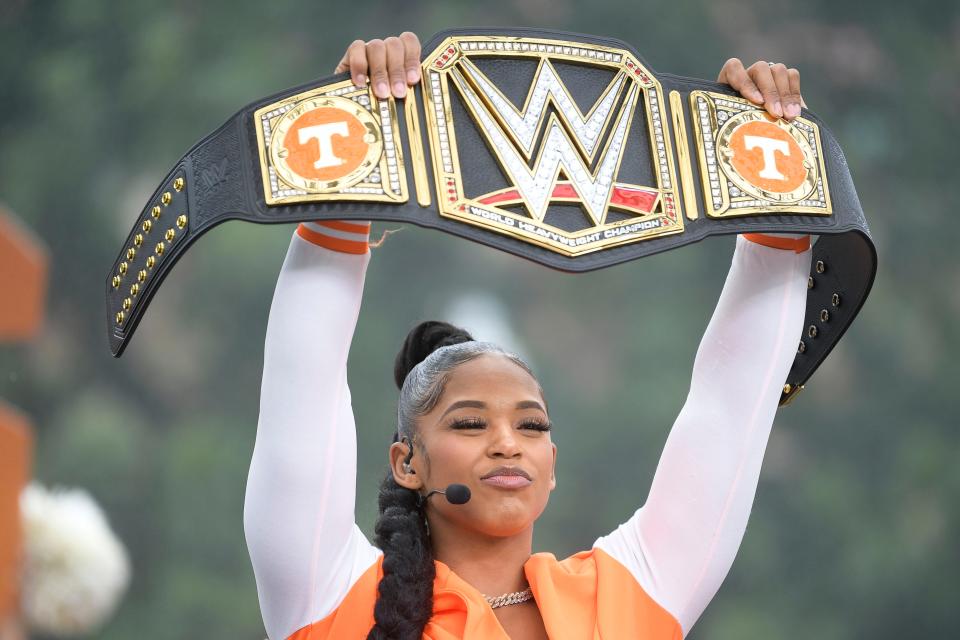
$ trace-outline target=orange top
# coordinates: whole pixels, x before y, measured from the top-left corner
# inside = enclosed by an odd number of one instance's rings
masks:
[[[550,638],[584,640],[600,638],[678,640],[683,637],[680,625],[669,613],[650,598],[625,567],[599,548],[593,548],[559,562],[553,554],[538,553],[531,556],[524,568]],[[437,561],[434,585],[434,605],[433,616],[424,631],[423,640],[509,640],[490,606],[477,590],[454,573],[444,563]],[[373,609],[377,596],[377,586],[383,574],[381,556],[352,587],[339,607],[322,620],[302,628],[290,636],[288,640],[305,640],[365,638],[374,623]]]

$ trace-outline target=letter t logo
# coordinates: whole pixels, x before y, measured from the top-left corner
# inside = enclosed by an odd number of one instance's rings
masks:
[[[313,165],[315,169],[320,169],[338,166],[343,164],[347,161],[334,154],[331,141],[334,134],[345,137],[349,136],[348,123],[344,121],[304,127],[298,131],[299,144],[305,144],[312,139],[316,139],[319,144],[319,158]]]
[[[787,142],[759,136],[749,135],[745,135],[743,139],[746,150],[751,150],[759,147],[762,151],[764,164],[763,168],[758,175],[762,178],[780,180],[786,180],[786,177],[777,168],[774,152],[778,151],[785,156],[790,156],[790,150]]]

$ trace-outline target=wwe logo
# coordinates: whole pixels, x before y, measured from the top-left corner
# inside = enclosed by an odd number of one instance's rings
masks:
[[[204,191],[208,191],[222,182],[226,180],[228,167],[228,158],[224,157],[216,164],[211,163],[209,167],[203,169],[200,173],[200,184],[204,187]]]
[[[543,222],[561,166],[595,226],[603,223],[606,210],[615,187],[614,174],[621,161],[639,87],[631,83],[624,102],[616,116],[612,132],[595,171],[590,171],[589,164],[606,129],[604,125],[625,82],[626,75],[618,73],[586,117],[582,114],[565,89],[554,68],[546,59],[542,62],[521,112],[505,99],[474,65],[465,60],[462,69],[513,135],[518,144],[514,144],[489,111],[480,96],[458,71],[450,75],[473,112],[492,147],[497,152],[506,171],[516,186],[533,218]],[[567,127],[562,126],[556,114],[551,113],[547,121],[547,133],[532,170],[528,164],[539,129],[539,124],[548,101],[553,103]]]

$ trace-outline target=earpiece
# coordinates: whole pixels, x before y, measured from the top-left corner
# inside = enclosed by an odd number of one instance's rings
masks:
[[[408,446],[408,453],[406,457],[403,462],[403,468],[405,473],[410,474],[416,474],[412,467],[410,463],[414,452],[411,444],[410,444],[405,436],[400,439],[400,441]]]
[[[438,493],[445,495],[449,503],[455,505],[463,505],[471,499],[471,491],[466,485],[453,483],[449,485],[444,489],[434,489],[429,491],[426,495],[420,494],[418,500],[418,507],[423,507],[431,496]],[[408,446],[408,453],[402,464],[404,472],[408,474],[416,474],[410,463],[414,452],[412,445],[405,437],[401,437],[399,441]],[[429,531],[429,524],[427,524],[428,529]]]

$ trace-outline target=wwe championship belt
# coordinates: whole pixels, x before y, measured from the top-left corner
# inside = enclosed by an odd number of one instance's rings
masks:
[[[809,281],[805,328],[780,403],[789,402],[832,349],[865,302],[876,272],[876,254],[843,153],[829,130],[808,110],[791,122],[774,120],[723,84],[653,72],[627,43],[607,38],[532,29],[463,29],[440,32],[423,47],[422,80],[401,100],[377,100],[369,87],[355,87],[346,73],[291,89],[249,105],[189,150],[168,174],[142,211],[106,281],[108,332],[112,354],[122,354],[150,300],[180,255],[207,230],[228,219],[281,223],[327,219],[392,220],[438,229],[565,271],[578,272],[602,268],[693,243],[712,235],[757,232],[818,233]]]

